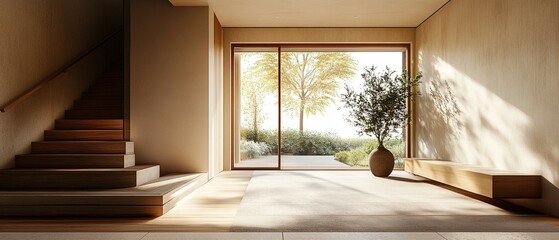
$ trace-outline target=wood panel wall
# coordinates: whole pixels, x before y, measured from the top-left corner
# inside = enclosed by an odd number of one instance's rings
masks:
[[[123,2],[112,0],[85,0],[81,1],[69,0],[50,1],[36,0],[26,1],[0,1],[0,105],[4,104],[39,82],[78,56],[84,51],[102,40],[105,36],[122,27],[123,17]],[[90,83],[103,73],[110,59],[115,59],[109,53],[120,47],[118,42],[123,40],[117,37],[104,47],[95,51],[52,81],[45,87],[8,112],[0,114],[0,168],[13,167],[15,155],[30,152],[30,142],[41,140],[44,130],[53,128],[54,120],[61,117],[66,109],[72,106],[73,100],[77,99]]]
[[[416,157],[437,158],[533,174],[540,174],[544,177],[543,200],[514,200],[524,205],[559,217],[559,207],[555,203],[559,201],[559,133],[557,130],[559,98],[557,94],[559,87],[559,0],[453,0],[416,29],[416,53],[418,68],[424,75],[422,90],[423,95],[417,102],[418,117],[416,127]]]

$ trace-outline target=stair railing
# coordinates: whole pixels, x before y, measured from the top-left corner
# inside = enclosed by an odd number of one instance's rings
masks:
[[[11,109],[28,98],[32,95],[39,90],[43,88],[50,82],[61,74],[67,71],[71,67],[78,62],[103,45],[123,30],[122,28],[121,28],[104,37],[103,40],[87,49],[82,53],[75,58],[70,61],[62,67],[45,78],[35,85],[9,101],[0,108],[0,112],[5,112]]]

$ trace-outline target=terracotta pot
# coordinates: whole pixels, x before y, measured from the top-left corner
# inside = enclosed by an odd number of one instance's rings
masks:
[[[394,155],[381,144],[374,150],[369,154],[369,167],[374,176],[381,177],[386,177],[390,175],[393,170],[394,166],[394,159],[395,161]]]

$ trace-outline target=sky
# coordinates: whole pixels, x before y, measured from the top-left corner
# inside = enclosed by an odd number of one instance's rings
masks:
[[[343,138],[355,138],[359,137],[357,128],[353,127],[346,119],[350,110],[344,108],[341,98],[341,94],[345,91],[342,83],[338,92],[338,96],[334,97],[336,101],[326,109],[324,113],[311,116],[306,116],[304,120],[304,130],[334,133]],[[346,82],[352,89],[358,89],[364,82],[361,75],[364,71],[365,67],[376,66],[378,70],[383,70],[387,66],[398,74],[402,72],[402,52],[348,52],[358,63],[357,71],[351,80]],[[272,130],[276,130],[278,125],[277,96],[270,94],[264,101],[264,114],[266,117],[262,125],[263,129]],[[294,116],[284,112],[282,115],[282,129],[299,129],[299,124],[298,115]],[[241,123],[243,123],[243,117],[241,113]]]

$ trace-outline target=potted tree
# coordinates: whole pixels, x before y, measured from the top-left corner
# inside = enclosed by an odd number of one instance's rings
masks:
[[[405,70],[401,75],[396,75],[394,71],[387,68],[381,72],[376,71],[376,67],[372,66],[369,68],[365,68],[365,72],[361,75],[365,82],[359,91],[353,90],[346,84],[345,88],[346,92],[342,96],[342,101],[350,110],[348,121],[359,129],[359,134],[363,134],[374,136],[379,143],[378,147],[369,154],[369,167],[372,173],[378,177],[388,177],[394,168],[394,155],[384,147],[384,142],[391,134],[395,133],[404,126],[404,123],[409,124],[410,115],[408,113],[406,106],[406,100],[413,101],[415,96],[420,95],[416,87],[420,83],[421,73],[412,78]]]

